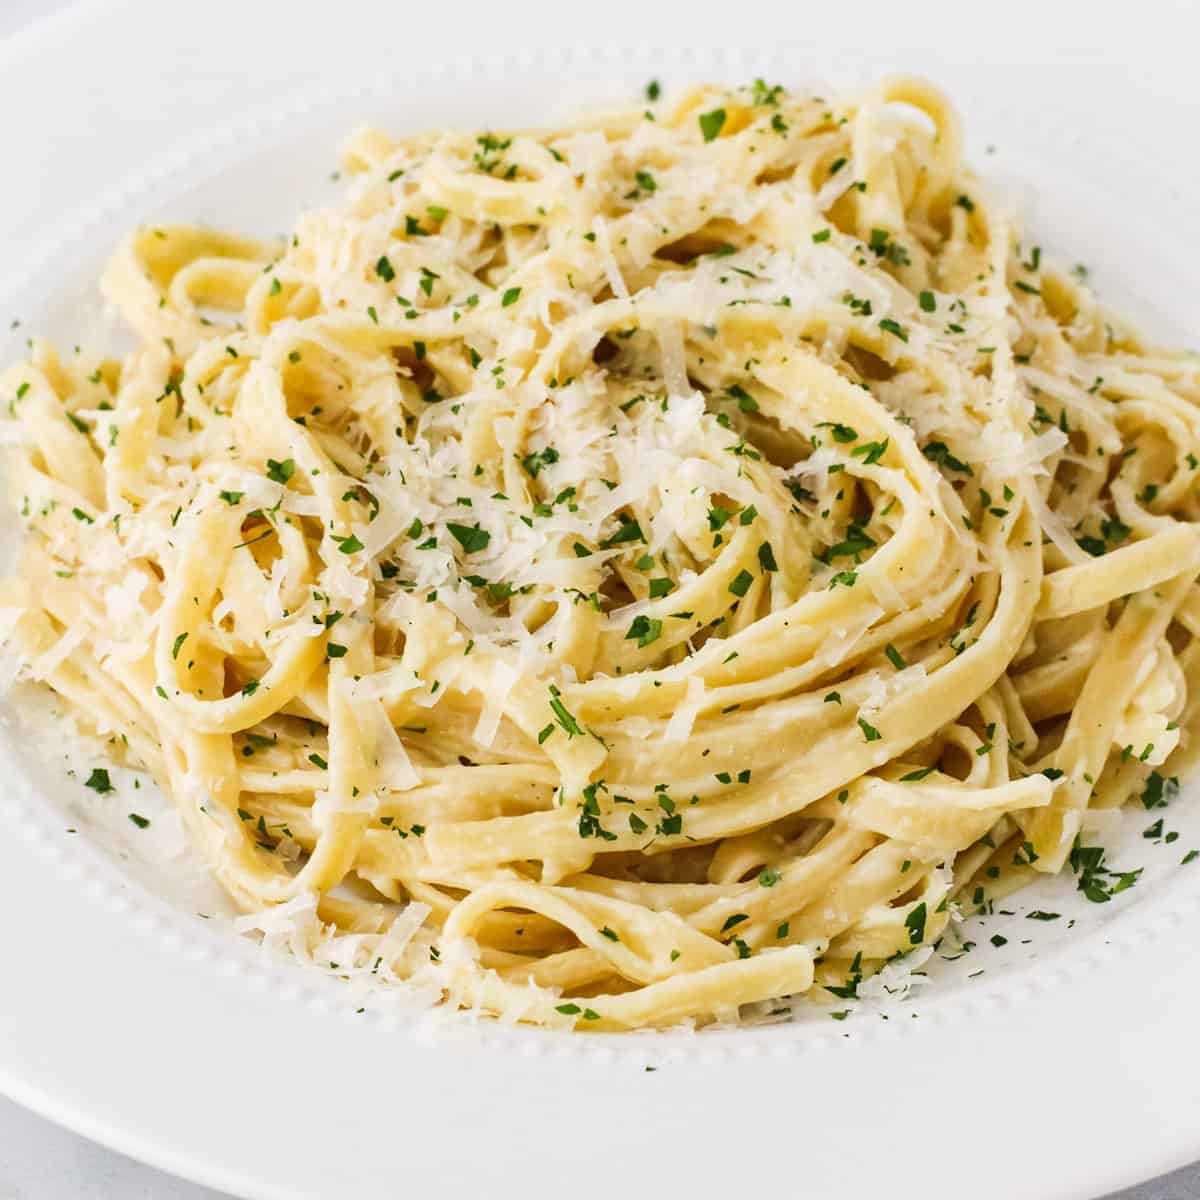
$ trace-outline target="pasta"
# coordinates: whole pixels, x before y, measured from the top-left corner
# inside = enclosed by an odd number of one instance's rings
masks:
[[[511,1020],[601,1030],[732,1019],[792,997],[846,995],[889,961],[943,938],[949,922],[1070,863],[1097,902],[1120,888],[1081,837],[1087,810],[1164,801],[1190,748],[1200,687],[1200,360],[1150,346],[1033,246],[964,160],[957,115],[928,83],[901,76],[837,101],[771,86],[704,88],[549,130],[389,136],[360,129],[344,149],[350,183],[338,204],[305,213],[282,245],[185,226],[141,228],[116,251],[101,288],[140,343],[124,360],[58,354],[42,341],[3,376],[13,497],[28,532],[19,568],[3,587],[9,646],[26,677],[54,689],[80,733],[106,738],[115,759],[151,772],[181,811],[192,840],[259,936],[344,975],[365,975]]]

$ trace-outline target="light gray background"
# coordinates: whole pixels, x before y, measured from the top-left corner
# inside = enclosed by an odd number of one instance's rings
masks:
[[[171,1200],[224,1200],[224,1193],[176,1179],[95,1144],[47,1121],[0,1097],[0,1200]],[[1111,1196],[1106,1200],[1200,1200],[1200,1163],[1165,1177]],[[70,6],[71,0],[0,0],[0,37],[4,37],[33,22]]]

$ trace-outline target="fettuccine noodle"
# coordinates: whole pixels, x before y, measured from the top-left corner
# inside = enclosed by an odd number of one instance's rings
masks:
[[[13,493],[29,532],[19,570],[5,587],[10,649],[120,761],[150,770],[181,810],[191,837],[254,931],[332,969],[428,989],[436,999],[534,1023],[613,1029],[736,1018],[742,1006],[835,989],[842,996],[894,957],[937,942],[951,920],[1069,863],[1088,811],[1168,789],[1200,697],[1200,365],[1195,357],[1150,348],[1030,244],[964,161],[958,119],[937,90],[895,77],[864,94],[836,101],[778,88],[694,89],[676,99],[534,132],[353,135],[344,156],[352,181],[337,205],[305,213],[283,245],[180,226],[141,229],[118,248],[102,290],[141,342],[123,361],[57,354],[42,342],[0,379],[9,414]]]

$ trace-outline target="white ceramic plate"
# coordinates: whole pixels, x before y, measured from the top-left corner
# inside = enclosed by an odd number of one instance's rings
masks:
[[[1178,841],[1158,845],[1140,836],[1156,814],[1131,813],[1106,844],[1115,865],[1146,868],[1138,886],[1109,905],[1088,905],[1066,878],[1013,898],[1009,914],[966,929],[975,950],[938,957],[920,994],[834,1022],[819,1012],[787,1026],[695,1036],[582,1037],[430,1020],[268,958],[227,930],[219,897],[187,853],[161,802],[122,776],[117,801],[88,793],[66,771],[87,764],[55,741],[37,746],[9,720],[0,735],[1,1088],[35,1109],[135,1156],[247,1197],[389,1196],[420,1187],[446,1195],[594,1196],[661,1191],[1021,1200],[1096,1196],[1200,1157],[1200,1075],[1195,1070],[1200,868],[1180,861],[1200,840],[1200,786],[1188,787],[1164,814]],[[1200,93],[1183,6],[1140,4],[1140,23],[1111,28],[1098,4],[1085,31],[1071,28],[1069,7],[1015,3],[972,17],[967,6],[900,6],[863,0],[833,12],[742,1],[732,25],[728,5],[609,0],[603,5],[457,3],[414,11],[397,0],[249,4],[218,0],[187,7],[126,0],[85,4],[0,48],[0,101],[5,167],[0,207],[0,357],[13,358],[28,332],[49,333],[65,344],[110,337],[93,295],[96,269],[128,225],[167,216],[265,232],[287,228],[300,207],[330,194],[338,138],[368,117],[402,131],[436,123],[481,125],[545,120],[586,102],[630,96],[648,79],[855,83],[896,67],[927,72],[960,102],[976,162],[1029,204],[1032,228],[1046,247],[1089,265],[1102,296],[1183,344],[1200,329],[1200,169],[1192,147]],[[124,817],[131,807],[156,818],[141,834]],[[1025,918],[1034,907],[1063,913],[1052,926]]]

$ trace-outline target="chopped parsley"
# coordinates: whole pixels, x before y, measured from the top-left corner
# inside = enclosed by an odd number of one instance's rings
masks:
[[[639,523],[636,519],[622,516],[617,531],[611,536],[600,543],[602,550],[624,543],[638,541],[644,542],[645,538]]]
[[[636,639],[639,647],[644,648],[658,639],[662,631],[662,621],[658,619],[651,619],[644,615],[636,616],[625,636],[625,640],[631,640]]]
[[[573,716],[562,702],[560,693],[556,686],[550,685],[550,690],[549,706],[554,714],[556,722],[567,734],[569,738],[583,735],[583,730]],[[546,740],[539,733],[539,742]]]
[[[463,549],[465,553],[473,553],[483,550],[488,546],[490,539],[490,534],[478,525],[469,526],[451,522],[447,524],[447,529]]]
[[[1166,806],[1170,800],[1177,794],[1179,787],[1178,777],[1164,777],[1157,771],[1152,771],[1147,779],[1146,783],[1141,795],[1141,800],[1145,809],[1152,809]]]
[[[927,911],[925,902],[921,901],[906,915],[904,923],[908,932],[909,944],[914,946],[919,944],[923,941],[925,934]]]
[[[726,388],[726,394],[736,401],[740,412],[755,412],[759,410],[759,406],[756,400],[740,385],[735,384]]]
[[[267,459],[267,478],[281,484],[287,484],[294,474],[295,470],[295,464],[293,459],[289,458],[282,461]]]
[[[969,475],[973,474],[971,467],[966,463],[956,457],[945,443],[940,441],[933,441],[923,447],[922,454],[929,460],[949,470],[955,471]]]
[[[699,115],[698,121],[705,142],[710,142],[717,138],[726,123],[726,113],[724,108],[717,108]]]
[[[542,469],[559,461],[559,453],[555,448],[549,446],[524,456],[520,460],[524,469],[531,477],[536,478]]]
[[[100,794],[108,793],[115,790],[110,780],[108,769],[94,767],[84,785]]]
[[[878,545],[857,523],[851,522],[848,526],[844,539],[830,547],[822,556],[824,561],[837,557],[855,557]]]
[[[737,597],[744,597],[753,582],[753,577],[747,570],[741,569],[728,586],[728,590]]]

